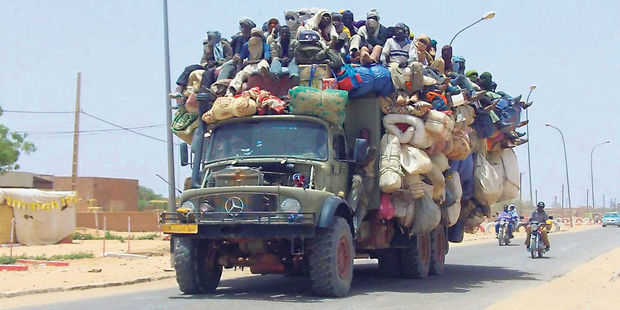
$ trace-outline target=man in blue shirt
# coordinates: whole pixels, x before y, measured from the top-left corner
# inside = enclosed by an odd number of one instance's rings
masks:
[[[500,221],[505,219],[508,223],[508,233],[511,239],[512,238],[513,238],[512,232],[513,228],[513,216],[508,210],[508,206],[504,206],[503,212],[500,213],[497,218],[495,228],[496,234],[500,233],[499,232]]]

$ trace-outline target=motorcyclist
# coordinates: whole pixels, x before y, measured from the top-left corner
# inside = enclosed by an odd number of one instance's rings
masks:
[[[513,215],[508,211],[508,207],[506,204],[503,208],[503,212],[500,213],[497,217],[497,221],[495,227],[496,235],[499,239],[499,234],[498,236],[499,231],[500,221],[505,219],[508,223],[508,233],[510,238],[514,238],[513,233],[512,235],[513,227],[513,220],[512,222]]]
[[[510,204],[508,207],[508,213],[509,211],[512,216],[513,230],[514,232],[515,228],[518,232],[519,223],[520,219],[519,214],[514,204]],[[511,238],[513,237],[511,234]]]
[[[525,244],[528,251],[530,250],[529,245],[531,235],[531,231],[529,223],[533,221],[539,222],[541,225],[545,225],[547,219],[549,218],[547,214],[544,210],[545,204],[541,201],[537,203],[537,209],[532,212],[527,222],[528,224],[526,227],[527,236],[525,240]],[[547,230],[541,228],[541,238],[543,242],[546,246],[545,251],[550,251],[550,245],[547,234]]]

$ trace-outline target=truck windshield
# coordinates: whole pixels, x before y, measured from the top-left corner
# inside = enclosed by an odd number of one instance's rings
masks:
[[[324,125],[308,121],[290,120],[253,120],[248,122],[237,122],[216,127],[211,136],[205,140],[206,160],[207,162],[231,158],[246,157],[259,157],[282,156],[321,160],[327,160],[327,133]]]

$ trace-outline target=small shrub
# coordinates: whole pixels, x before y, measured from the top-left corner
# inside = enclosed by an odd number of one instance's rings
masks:
[[[115,235],[111,234],[110,231],[106,231],[105,234],[106,241],[107,240],[117,240],[121,242],[122,244],[125,240],[125,238],[121,237],[123,236]]]
[[[75,232],[73,236],[73,239],[76,240],[98,240],[102,238],[94,236],[91,234],[87,233],[83,233]]]
[[[154,240],[159,238],[159,235],[156,233],[152,233],[154,234],[143,235],[145,236],[140,236],[134,239],[139,240]]]
[[[12,264],[16,262],[18,258],[16,257],[11,257],[7,255],[1,255],[0,258],[0,264]]]

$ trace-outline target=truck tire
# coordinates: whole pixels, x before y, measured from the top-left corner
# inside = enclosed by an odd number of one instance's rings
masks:
[[[444,227],[440,225],[431,232],[431,257],[430,264],[429,273],[433,275],[439,275],[443,274],[445,266],[446,248],[446,235]]]
[[[313,290],[318,294],[326,296],[337,297],[345,296],[349,292],[353,275],[353,269],[354,249],[351,230],[346,220],[341,217],[336,217],[331,228],[323,229],[318,229],[315,238],[310,241],[308,246],[309,254],[310,276]]]
[[[431,258],[431,247],[430,234],[417,235],[413,240],[411,240],[412,248],[402,249],[400,252],[400,266],[401,276],[404,278],[426,278],[429,273]]]
[[[379,273],[381,276],[388,277],[396,277],[400,272],[400,259],[399,255],[398,250],[394,249],[388,249],[378,255],[378,259]]]
[[[203,247],[199,245],[199,241],[191,238],[175,238],[174,259],[174,265],[176,273],[176,279],[180,289],[185,294],[201,294],[214,292],[219,284],[223,267],[217,263],[213,254],[207,245]]]

